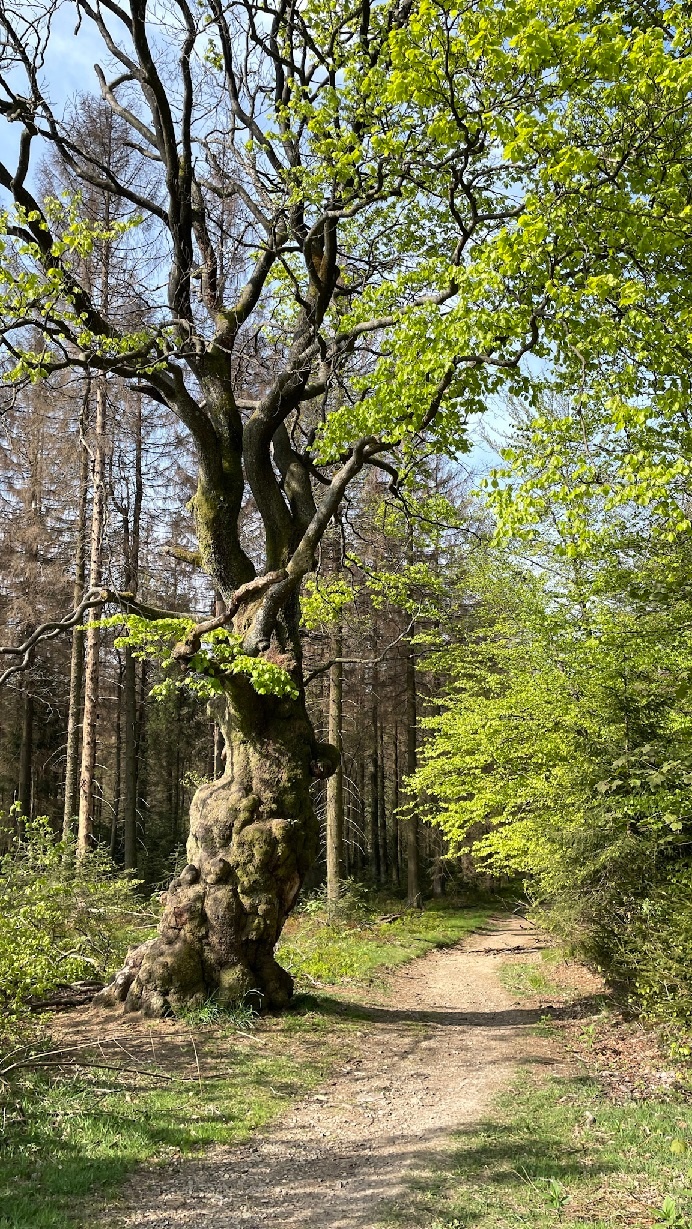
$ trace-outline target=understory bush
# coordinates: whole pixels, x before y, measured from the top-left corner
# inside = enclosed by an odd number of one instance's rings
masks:
[[[74,849],[57,838],[45,816],[30,820],[19,817],[9,850],[0,857],[0,1001],[8,1018],[19,1013],[29,997],[44,996],[61,983],[102,978],[115,968],[128,946],[154,923],[154,913],[137,897],[137,881],[116,869],[106,853],[97,848],[77,861]]]
[[[633,900],[618,932],[613,932],[609,946],[611,975],[631,987],[646,1017],[688,1027],[692,1021],[692,868],[686,866],[670,873],[668,880],[658,883],[643,900]]]
[[[425,722],[430,732],[414,781],[418,796],[428,798],[431,818],[442,827],[454,854],[472,853],[478,865],[500,873],[521,874],[537,920],[561,936],[575,954],[587,957],[647,1015],[688,1027],[692,1022],[692,821],[689,800],[692,784],[692,655],[689,638],[692,596],[686,581],[659,601],[663,567],[638,568],[636,592],[629,572],[581,603],[565,578],[562,593],[552,579],[505,573],[496,565],[475,575],[476,603],[457,641],[430,659],[435,666],[445,665],[453,683],[437,714]]]

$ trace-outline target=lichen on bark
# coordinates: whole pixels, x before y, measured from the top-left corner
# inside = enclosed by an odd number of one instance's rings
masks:
[[[319,829],[309,789],[314,778],[329,776],[336,766],[335,748],[317,742],[301,692],[298,698],[257,695],[245,678],[235,678],[227,686],[222,725],[226,746],[226,770],[221,779],[200,786],[192,802],[186,866],[170,885],[157,937],[129,954],[125,967],[100,997],[104,1005],[123,1003],[126,1011],[140,1010],[155,1017],[211,998],[225,1007],[250,997],[261,1010],[285,1007],[293,994],[293,978],[276,961],[273,950],[318,848]]]

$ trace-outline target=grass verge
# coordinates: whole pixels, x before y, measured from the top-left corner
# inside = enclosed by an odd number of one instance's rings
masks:
[[[0,1229],[74,1229],[94,1220],[98,1209],[115,1194],[136,1166],[145,1162],[173,1164],[180,1157],[214,1144],[241,1142],[255,1129],[269,1123],[292,1098],[314,1087],[343,1056],[349,1033],[362,1025],[314,991],[314,981],[367,985],[370,979],[437,946],[452,945],[488,918],[490,908],[443,905],[382,922],[372,910],[335,925],[319,914],[301,916],[292,925],[279,957],[296,971],[299,988],[310,989],[284,1017],[262,1021],[224,1017],[213,1004],[182,1021],[161,1023],[150,1030],[140,1021],[129,1036],[127,1023],[117,1019],[115,1028],[125,1047],[98,1046],[81,1067],[21,1071],[0,1089]],[[59,1044],[69,1041],[63,1024]],[[386,906],[378,900],[379,916]]]
[[[433,949],[452,946],[487,921],[494,909],[482,903],[461,909],[450,904],[429,904],[424,911],[408,911],[396,916],[382,907],[378,914],[371,912],[356,918],[342,917],[330,920],[326,912],[298,917],[287,926],[278,949],[278,959],[292,973],[299,989],[342,984],[365,983]],[[392,908],[393,901],[379,903]],[[393,918],[390,922],[381,920],[383,916]]]
[[[0,1165],[0,1225],[5,1229],[66,1229],[84,1222],[88,1200],[91,1213],[104,1196],[115,1192],[135,1165],[145,1161],[174,1162],[176,1158],[215,1143],[238,1143],[274,1117],[288,1099],[314,1084],[322,1074],[321,1065],[274,1054],[267,1057],[241,1052],[229,1045],[224,1070],[211,1077],[168,1079],[163,1088],[145,1088],[146,1075],[135,1082],[124,1075],[103,1088],[103,1073],[83,1068],[78,1074],[49,1081],[35,1073],[26,1080],[6,1122],[4,1144]],[[74,1210],[82,1203],[82,1215]]]
[[[386,1225],[418,1225],[425,1229],[548,1229],[558,1225],[565,1229],[622,1229],[626,1226],[667,1226],[671,1229],[690,1229],[692,1222],[692,1124],[689,1103],[674,1097],[666,1101],[615,1104],[607,1098],[598,1080],[589,1076],[551,1079],[541,1084],[525,1072],[508,1094],[499,1100],[492,1120],[459,1134],[457,1148],[449,1167],[418,1181],[406,1199],[392,1208]]]
[[[562,992],[563,988],[556,979],[550,976],[545,967],[535,962],[527,962],[513,961],[502,966],[499,972],[499,979],[504,988],[518,997],[531,997],[535,995],[549,995]]]

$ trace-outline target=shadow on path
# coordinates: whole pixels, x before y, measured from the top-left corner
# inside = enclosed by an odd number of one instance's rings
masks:
[[[534,1026],[541,1023],[548,1016],[553,1019],[577,1016],[582,1017],[595,1014],[602,1009],[604,998],[603,994],[593,994],[573,1000],[568,1004],[559,1006],[546,1005],[539,1008],[509,1008],[493,1011],[461,1011],[441,1005],[422,1009],[367,1006],[356,1001],[343,1000],[327,996],[298,996],[294,1010],[301,1012],[310,1010],[327,1017],[346,1017],[374,1024],[398,1026],[408,1024],[495,1029]]]

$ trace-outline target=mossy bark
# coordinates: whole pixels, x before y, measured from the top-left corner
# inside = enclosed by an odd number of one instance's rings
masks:
[[[192,801],[186,867],[170,885],[157,937],[133,952],[111,986],[100,995],[103,1003],[124,1002],[125,1010],[142,1010],[146,1015],[161,1016],[185,1004],[199,1004],[212,997],[222,1005],[231,1005],[250,995],[262,1009],[284,1007],[294,991],[291,975],[276,962],[273,951],[286,919],[293,906],[306,873],[317,852],[319,832],[310,792],[312,779],[330,775],[337,765],[334,748],[316,741],[302,695],[299,699],[259,696],[242,677],[233,682],[221,722],[226,743],[226,770],[222,778],[201,786]]]

